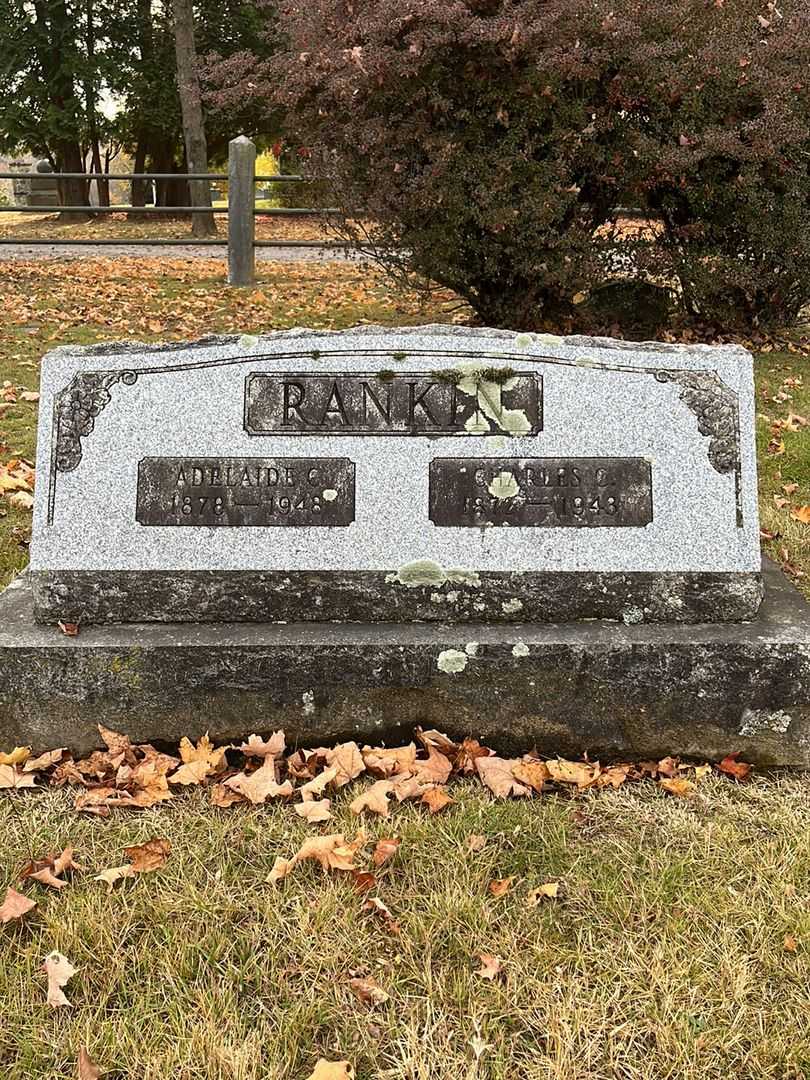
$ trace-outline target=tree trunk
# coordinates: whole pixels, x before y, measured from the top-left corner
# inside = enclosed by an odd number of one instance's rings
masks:
[[[146,162],[146,136],[142,130],[138,133],[133,165],[133,172],[137,174],[145,172]],[[131,206],[136,207],[142,207],[146,205],[147,181],[134,179],[131,183]],[[143,215],[131,215],[136,222]]]
[[[177,79],[181,108],[186,156],[189,171],[193,173],[208,173],[207,148],[197,67],[192,0],[173,0]],[[191,205],[197,207],[211,207],[210,183],[206,180],[189,181]],[[207,237],[217,235],[213,214],[193,214],[192,230],[194,237]]]
[[[55,147],[57,168],[58,172],[80,173],[85,171],[83,157],[78,142],[69,139],[57,142]],[[88,204],[88,182],[80,178],[75,179],[63,178],[58,180],[60,201],[63,206],[83,206]],[[59,221],[65,223],[84,223],[91,219],[87,212],[63,212],[59,216]]]
[[[97,116],[97,92],[93,77],[95,70],[95,33],[94,0],[85,0],[85,36],[89,77],[85,79],[85,104],[90,138],[91,160],[91,171],[97,174],[102,172]],[[109,181],[96,179],[98,206],[110,206]]]

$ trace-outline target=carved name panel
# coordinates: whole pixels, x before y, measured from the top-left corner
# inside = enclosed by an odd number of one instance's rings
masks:
[[[435,458],[430,464],[429,487],[430,519],[438,526],[470,527],[491,525],[527,527],[602,527],[645,526],[653,520],[651,463],[641,458],[499,458]]]
[[[534,374],[511,374],[507,367],[464,376],[463,372],[374,372],[309,374],[296,372],[278,374],[252,373],[246,377],[244,430],[253,435],[407,435],[536,434],[542,430],[542,376]]]
[[[150,457],[139,461],[136,510],[136,520],[143,526],[349,526],[355,519],[355,465],[347,458],[191,457]]]

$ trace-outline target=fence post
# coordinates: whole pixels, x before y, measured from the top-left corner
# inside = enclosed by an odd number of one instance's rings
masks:
[[[229,141],[228,224],[228,260],[229,266],[228,281],[231,286],[252,286],[255,280],[255,252],[254,248],[255,228],[255,185],[254,180],[256,149],[254,143],[244,135]]]

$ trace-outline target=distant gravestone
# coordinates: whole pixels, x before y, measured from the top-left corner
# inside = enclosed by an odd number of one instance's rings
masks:
[[[160,346],[132,344],[58,349],[43,360],[31,569],[0,596],[0,744],[90,748],[97,740],[96,723],[127,731],[136,742],[205,733],[230,740],[252,729],[286,728],[289,741],[409,738],[415,723],[460,736],[472,733],[502,750],[650,758],[672,753],[718,757],[738,749],[748,761],[810,765],[810,622],[807,604],[772,565],[761,574],[755,461],[752,359],[741,347],[685,347],[442,327],[305,331]]]
[[[39,483],[48,495],[37,503],[32,564],[37,616],[43,620],[99,621],[126,620],[560,621],[581,618],[693,622],[752,618],[761,599],[750,356],[741,349],[628,346],[615,343],[435,327],[411,331],[291,332],[256,341],[166,348],[60,349],[43,362]]]

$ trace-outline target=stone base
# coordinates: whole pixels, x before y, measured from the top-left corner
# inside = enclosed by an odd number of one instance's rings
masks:
[[[0,598],[0,748],[29,743],[37,750],[64,745],[83,752],[98,744],[96,723],[127,731],[135,741],[170,740],[209,732],[218,740],[283,726],[291,743],[319,744],[349,738],[376,743],[407,738],[415,725],[439,728],[455,736],[472,734],[505,753],[535,747],[550,754],[646,758],[672,753],[713,759],[735,750],[755,763],[810,766],[810,606],[773,566],[765,566],[766,597],[756,621],[744,624],[665,625],[592,623],[457,626],[416,624],[135,624],[85,628],[75,639],[34,623],[27,581],[19,579]]]
[[[382,572],[272,571],[108,571],[30,570],[36,620],[42,623],[73,622],[87,624],[158,622],[359,623],[393,623],[404,622],[516,624],[608,619],[627,623],[699,623],[755,619],[764,592],[759,572],[712,573],[708,572],[480,572],[445,571],[430,561],[409,565],[403,575]]]

